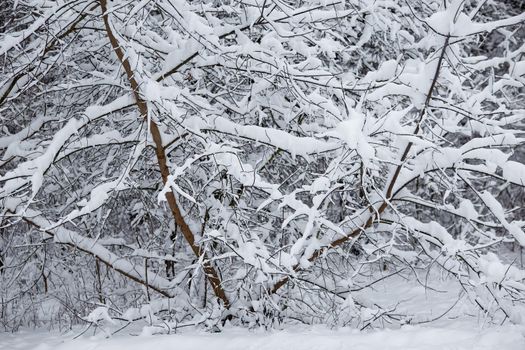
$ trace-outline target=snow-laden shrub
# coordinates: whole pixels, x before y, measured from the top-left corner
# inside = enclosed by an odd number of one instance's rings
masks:
[[[103,320],[127,322],[147,319],[168,329],[191,325],[218,327],[225,322],[271,327],[286,321],[365,327],[379,320],[402,323],[409,319],[362,296],[375,282],[399,275],[414,278],[437,265],[458,281],[471,302],[488,315],[518,321],[525,285],[525,273],[515,265],[525,241],[524,222],[513,210],[523,204],[508,199],[520,195],[525,181],[525,166],[513,152],[523,145],[525,62],[523,39],[525,15],[508,4],[470,1],[244,1],[49,1],[13,2],[15,18],[0,37],[0,53],[3,65],[0,75],[0,201],[2,208],[0,239],[0,318],[7,329],[30,323],[40,314],[32,305],[49,305],[55,299],[62,307],[47,308],[47,313],[68,313],[70,323],[96,322],[92,310],[104,310]],[[510,252],[510,243],[521,247]]]

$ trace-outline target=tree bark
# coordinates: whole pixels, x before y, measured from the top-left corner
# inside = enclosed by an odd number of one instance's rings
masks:
[[[229,308],[230,304],[229,300],[221,284],[221,281],[215,269],[212,265],[202,247],[196,244],[194,235],[182,215],[176,200],[174,193],[170,191],[165,194],[168,205],[177,225],[179,226],[183,235],[193,252],[198,257],[203,257],[203,269],[216,296],[223,302],[225,307]],[[124,69],[134,95],[139,112],[143,118],[148,119],[148,107],[146,102],[140,95],[139,85],[129,62],[126,58],[117,38],[114,34],[111,28],[107,6],[107,0],[99,0],[101,6],[103,19],[107,35],[114,51],[117,57]],[[151,118],[149,118],[149,127],[155,147],[156,156],[163,183],[166,184],[170,173],[167,163],[165,150],[162,143],[162,138],[157,123]]]

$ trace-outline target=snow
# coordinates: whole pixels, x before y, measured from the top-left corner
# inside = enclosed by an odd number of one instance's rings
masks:
[[[96,307],[85,319],[89,322],[93,322],[95,323],[101,321],[99,320],[104,320],[110,323],[115,323],[115,321],[111,319],[111,318],[108,313],[108,308],[104,307]]]
[[[457,210],[456,213],[470,220],[474,220],[478,218],[479,215],[471,201],[467,199],[465,199],[461,201]]]
[[[36,117],[28,126],[22,129],[22,130],[15,134],[0,137],[0,148],[7,148],[3,156],[3,161],[9,157],[18,155],[19,148],[21,140],[29,136],[43,125],[45,121],[49,121],[49,118],[40,117]]]
[[[310,193],[314,194],[315,193],[320,192],[324,192],[330,189],[330,180],[329,178],[325,176],[321,176],[313,181],[312,185],[310,187]]]
[[[52,235],[55,243],[68,244],[72,245],[99,258],[104,263],[111,266],[116,271],[126,275],[137,281],[145,281],[146,279],[143,267],[136,266],[129,261],[113,253],[107,249],[95,239],[83,236],[73,231],[67,229],[61,226],[57,227],[51,226],[49,221],[42,217],[40,213],[31,209],[27,209],[25,213],[28,217],[31,217],[30,221],[41,229],[51,227],[45,231],[47,234]],[[172,294],[173,288],[171,282],[152,271],[148,270],[147,275],[150,276],[150,286],[159,290],[169,290]],[[16,207],[18,201],[12,199],[12,206]],[[176,294],[180,295],[179,289],[176,289]]]
[[[90,199],[89,201],[84,199],[76,204],[82,207],[82,209],[76,209],[69,213],[63,221],[69,221],[80,216],[87,214],[97,209],[105,203],[110,196],[110,192],[116,189],[120,189],[125,188],[125,184],[119,179],[114,181],[103,183],[97,186],[91,190]]]
[[[292,135],[284,131],[275,129],[262,127],[254,125],[243,125],[235,123],[222,117],[216,117],[214,120],[214,129],[223,132],[244,137],[258,141],[267,143],[287,151],[294,155],[302,156],[306,158],[312,153],[329,151],[337,148],[337,145],[320,140],[313,137],[300,137]]]
[[[525,234],[521,228],[519,223],[512,222],[508,222],[505,216],[504,210],[501,204],[497,200],[491,193],[487,191],[480,192],[480,197],[491,212],[509,232],[516,240],[521,246],[525,246]]]
[[[516,62],[512,71],[513,75],[517,77],[524,75],[525,75],[525,61],[519,61],[521,62]]]
[[[133,324],[122,329],[126,322],[112,318],[105,307],[96,307],[85,319],[109,327],[102,330],[91,327],[86,331],[86,326],[77,326],[61,333],[57,330],[24,330],[18,333],[0,333],[0,350],[140,350],[152,348],[156,350],[200,350],[204,349],[231,350],[385,350],[440,350],[444,349],[465,350],[521,350],[525,348],[525,324],[517,325],[507,322],[502,325],[496,320],[492,321],[471,303],[459,285],[451,277],[443,277],[434,270],[425,281],[427,288],[413,280],[408,281],[399,276],[380,281],[371,289],[353,292],[347,301],[351,308],[354,302],[371,306],[364,312],[373,312],[373,307],[380,305],[384,308],[395,308],[399,313],[408,315],[407,324],[401,326],[385,324],[385,329],[371,328],[360,331],[351,327],[330,328],[326,326],[288,325],[269,330],[257,328],[251,330],[227,325],[217,333],[211,333],[197,327],[181,327],[166,335],[153,335],[159,328],[149,325],[148,321]],[[481,268],[489,281],[500,282],[504,279],[524,277],[522,272],[501,263],[497,256],[490,254],[480,260]],[[182,294],[175,298],[165,298],[154,300],[148,305],[129,309],[121,315],[123,320],[150,316],[159,310],[184,301],[188,297]],[[112,335],[112,331],[121,330]]]
[[[525,185],[525,165],[514,161],[507,161],[503,166],[503,177],[507,180],[516,184],[521,185]]]
[[[350,114],[350,118],[338,124],[334,130],[326,133],[328,135],[338,138],[346,143],[349,148],[355,150],[367,165],[368,165],[375,154],[375,149],[367,142],[367,137],[362,129],[366,129],[365,122],[366,118],[363,114],[353,111]]]
[[[60,7],[59,5],[54,7],[47,10],[42,16],[37,19],[27,28],[19,32],[14,33],[6,34],[0,37],[0,56],[4,55],[10,50],[16,47],[22,43],[26,39],[32,35],[53,16],[57,12]]]
[[[37,193],[42,185],[43,181],[44,173],[65,143],[70,137],[78,131],[82,124],[78,119],[71,118],[61,130],[57,132],[43,154],[35,159],[20,164],[17,169],[7,172],[4,176],[0,176],[0,181],[7,180],[5,185],[1,190],[8,192],[12,191],[17,188],[19,184],[18,177],[29,177],[30,175],[32,186],[32,192],[34,196]]]
[[[462,1],[455,1],[455,4],[443,11],[437,12],[426,19],[426,23],[436,32],[442,35],[461,36],[467,36],[483,32],[489,32],[500,27],[508,26],[525,21],[525,13],[504,19],[485,23],[479,23],[471,20],[471,18],[465,13],[461,12],[456,15],[458,8],[462,6]]]
[[[498,257],[498,256],[493,253],[488,253],[479,260],[479,265],[480,269],[483,273],[483,278],[490,282],[498,283],[502,283],[506,280],[521,280],[525,279],[525,272],[522,271],[513,266],[509,266],[502,263]]]
[[[389,60],[382,63],[379,69],[376,71],[369,72],[362,81],[365,82],[382,81],[386,81],[391,79],[395,76],[398,65],[398,62],[395,60]]]
[[[228,329],[221,333],[208,333],[195,331],[163,336],[116,336],[105,340],[98,336],[73,339],[73,334],[62,335],[45,333],[0,334],[0,349],[5,350],[116,350],[120,349],[133,350],[151,349],[160,350],[201,350],[205,349],[230,350],[359,350],[409,350],[413,349],[436,350],[450,349],[458,350],[475,349],[522,350],[525,346],[524,330],[517,326],[507,326],[482,329],[458,323],[445,327],[404,326],[399,329],[363,332],[342,328],[334,331],[323,327],[300,327],[279,331],[251,331],[234,328]]]

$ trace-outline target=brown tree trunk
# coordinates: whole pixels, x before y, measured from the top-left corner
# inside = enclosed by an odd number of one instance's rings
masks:
[[[183,235],[194,253],[198,257],[203,256],[203,270],[209,281],[216,296],[223,301],[225,307],[229,308],[230,304],[225,292],[221,285],[221,281],[216,271],[203,250],[195,241],[194,235],[184,219],[178,206],[174,193],[170,192],[166,192],[165,196],[172,214]],[[120,45],[111,28],[109,21],[109,15],[107,11],[107,0],[99,0],[101,7],[103,20],[107,34],[113,49],[124,69],[134,95],[137,106],[142,117],[148,120],[148,108],[146,102],[142,98],[139,91],[139,85],[129,62],[125,57],[124,53]],[[150,117],[149,122],[149,127],[155,147],[156,156],[163,183],[166,184],[170,172],[167,163],[165,150],[163,146],[160,130],[154,120]]]

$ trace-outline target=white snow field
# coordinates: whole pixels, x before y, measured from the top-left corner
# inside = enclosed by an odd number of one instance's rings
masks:
[[[221,333],[192,332],[179,334],[154,336],[139,336],[123,335],[106,339],[96,336],[73,339],[73,335],[57,335],[41,332],[31,332],[15,334],[0,334],[0,349],[5,350],[128,350],[203,350],[207,349],[222,350],[336,350],[392,350],[400,349],[442,350],[451,349],[525,350],[525,327],[512,325],[482,329],[471,324],[450,323],[446,327],[406,326],[396,330],[386,330],[363,332],[348,329],[330,330],[322,327],[296,328],[284,331],[252,332],[242,329],[227,329]]]

